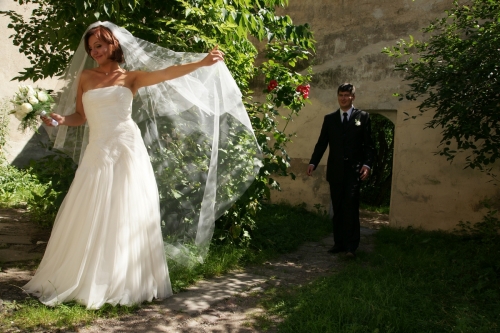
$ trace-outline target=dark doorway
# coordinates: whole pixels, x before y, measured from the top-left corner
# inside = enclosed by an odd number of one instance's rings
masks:
[[[361,195],[360,199],[363,204],[378,207],[389,207],[391,195],[393,160],[395,123],[396,110],[369,110],[372,123],[372,136],[375,144],[376,154],[373,164],[372,173],[370,177],[367,181],[362,183],[361,190]]]

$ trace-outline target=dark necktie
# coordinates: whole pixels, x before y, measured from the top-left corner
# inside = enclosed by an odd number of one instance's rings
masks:
[[[348,114],[347,112],[343,112],[343,125],[344,129],[346,129],[348,124],[348,117],[347,119]]]
[[[347,112],[343,112],[343,123],[342,121],[343,127],[343,142],[344,156],[344,160],[348,161],[347,160],[346,151],[347,130],[348,124],[348,117],[347,119],[348,114]]]

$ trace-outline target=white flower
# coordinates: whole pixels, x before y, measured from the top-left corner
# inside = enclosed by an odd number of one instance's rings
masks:
[[[26,99],[25,96],[24,96],[20,94],[16,94],[15,99],[14,97],[13,103],[15,103],[19,104],[25,102]]]
[[[22,85],[19,86],[19,91],[24,95],[26,95],[27,94],[29,89],[27,85],[22,84]]]
[[[27,89],[28,89],[27,93],[27,96],[32,96],[36,94],[35,90],[30,86],[28,84]]]
[[[22,104],[21,104],[19,109],[17,113],[22,114],[23,116],[27,114],[33,110],[33,108],[31,104],[29,103],[24,103]]]
[[[34,95],[30,95],[29,97],[28,95],[28,100],[31,105],[34,105],[39,103],[39,101]]]
[[[44,102],[48,101],[48,95],[43,91],[39,91],[37,94],[38,99],[40,102]]]
[[[22,121],[25,115],[16,112],[15,114],[14,112],[14,116],[20,121]]]
[[[358,119],[355,120],[355,125],[358,126],[362,125],[361,124],[360,120]]]
[[[24,85],[20,85],[19,88],[20,93],[24,96],[30,96],[35,95],[35,91],[31,86],[22,84]]]

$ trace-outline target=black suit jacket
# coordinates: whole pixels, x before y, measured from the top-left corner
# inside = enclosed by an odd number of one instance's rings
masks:
[[[353,109],[346,131],[344,139],[344,132],[339,108],[339,110],[325,116],[320,135],[311,158],[310,163],[317,167],[328,145],[330,148],[327,164],[327,172],[326,177],[329,182],[341,182],[346,173],[350,171],[358,172],[363,165],[368,165],[371,169],[374,153],[374,147],[371,135],[371,121],[368,113],[357,109]],[[345,170],[346,166],[353,170]]]

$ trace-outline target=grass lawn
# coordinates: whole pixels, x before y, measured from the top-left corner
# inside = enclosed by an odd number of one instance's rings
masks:
[[[277,328],[279,332],[349,332],[405,332],[500,332],[500,242],[491,241],[483,243],[478,239],[464,237],[442,232],[429,232],[413,229],[400,229],[382,228],[375,236],[375,250],[371,253],[360,252],[356,260],[346,262],[341,271],[303,286],[292,288],[269,287],[260,297],[262,306],[266,311],[266,318],[280,318]],[[284,205],[265,205],[257,218],[257,228],[251,232],[252,240],[251,246],[246,248],[225,244],[213,244],[204,264],[188,269],[169,262],[170,274],[174,290],[179,291],[200,279],[223,274],[233,269],[261,262],[283,253],[291,252],[304,242],[320,240],[330,232],[330,221],[324,216],[308,212],[303,208]],[[24,331],[47,328],[64,327],[68,330],[103,317],[113,317],[135,312],[140,307],[118,307],[106,306],[97,311],[85,310],[82,306],[70,303],[50,308],[31,298],[17,304],[3,303],[4,309],[13,311],[0,311],[0,326],[9,327],[13,325]],[[263,332],[272,324],[261,327]]]
[[[482,244],[478,241],[440,232],[428,232],[412,229],[397,229],[383,228],[376,235],[376,247],[373,253],[363,254],[337,274],[317,280],[309,285],[290,290],[270,289],[261,301],[270,314],[283,318],[278,328],[278,332],[334,332],[338,333],[371,332],[434,332],[500,332],[500,245],[496,244]]]

